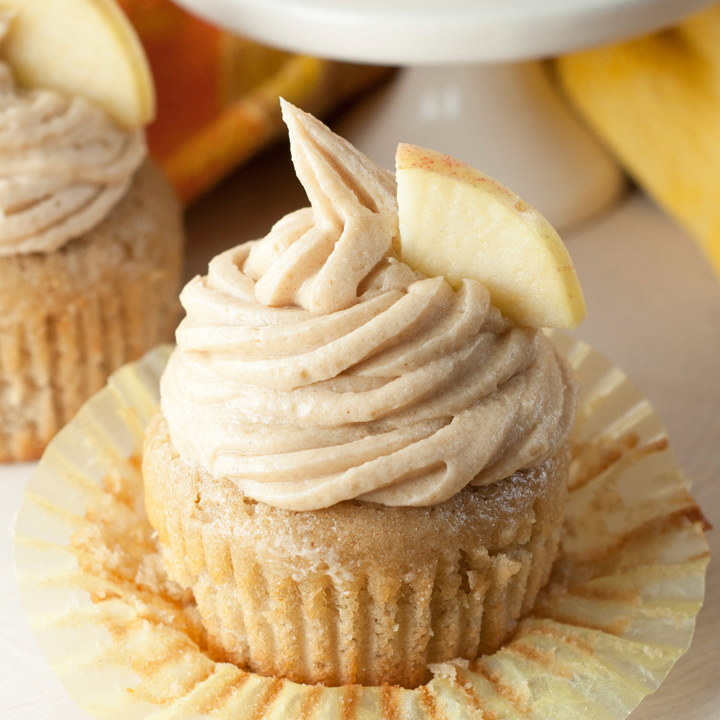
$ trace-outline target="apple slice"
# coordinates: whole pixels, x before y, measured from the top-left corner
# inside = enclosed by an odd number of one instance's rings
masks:
[[[464,278],[476,279],[488,288],[494,305],[518,325],[529,327],[577,328],[586,316],[586,306],[575,270],[566,248],[556,231],[536,210],[499,182],[466,164],[441,153],[407,144],[400,144],[396,155],[401,255],[403,262],[429,276],[443,275],[456,288]]]
[[[21,86],[50,88],[66,93],[85,97],[104,109],[119,125],[127,129],[137,129],[152,120],[155,110],[155,93],[150,69],[142,46],[131,24],[114,0],[0,0],[0,9],[13,12],[9,33],[2,45],[0,53],[10,64],[18,82]]]

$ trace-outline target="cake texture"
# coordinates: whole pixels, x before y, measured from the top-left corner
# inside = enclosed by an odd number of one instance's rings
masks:
[[[455,291],[443,277],[427,278],[403,263],[397,255],[398,221],[395,179],[310,116],[285,103],[294,163],[312,204],[280,220],[265,238],[227,251],[212,260],[206,277],[192,279],[180,296],[187,314],[177,331],[178,344],[162,376],[160,411],[148,430],[143,465],[148,516],[157,533],[170,577],[193,592],[216,654],[260,673],[311,683],[417,685],[429,680],[429,665],[493,650],[508,637],[548,576],[557,551],[567,475],[567,441],[575,418],[576,388],[571,369],[539,330],[514,325],[493,306],[487,288],[469,278]]]
[[[103,387],[111,371],[136,358],[160,342],[171,339],[178,317],[177,287],[180,279],[183,238],[180,206],[161,170],[148,160],[137,173],[127,194],[100,224],[51,253],[0,255],[0,461],[29,460],[39,457],[47,443],[91,395]]]
[[[126,131],[116,125],[103,110],[82,99],[43,89],[17,88],[9,65],[0,61],[0,462],[37,459],[50,439],[105,382],[110,373],[124,363],[137,358],[159,342],[170,339],[178,316],[177,294],[183,250],[182,210],[162,172],[147,159],[144,130]],[[0,11],[0,43],[12,21],[12,14]]]
[[[158,413],[148,428],[143,467],[148,516],[158,535],[169,575],[183,586],[192,588],[215,656],[260,673],[306,683],[419,686],[432,677],[427,665],[457,658],[471,659],[496,650],[510,635],[519,617],[531,609],[537,593],[547,580],[559,547],[569,456],[563,451],[532,470],[519,471],[504,481],[481,487],[467,487],[443,503],[426,507],[388,507],[352,499],[319,511],[293,512],[248,499],[231,481],[212,478],[207,472],[182,460],[173,447],[164,418]]]

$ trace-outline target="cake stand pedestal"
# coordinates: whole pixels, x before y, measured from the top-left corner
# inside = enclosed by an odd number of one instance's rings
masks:
[[[347,117],[336,129],[382,167],[393,167],[395,149],[400,140],[432,148],[464,160],[500,180],[541,211],[555,227],[568,228],[614,203],[623,191],[623,173],[595,139],[570,113],[540,65],[518,61],[546,57],[643,33],[674,23],[715,0],[442,0],[281,0],[176,0],[187,9],[228,29],[291,51],[340,60],[406,66],[394,82]]]

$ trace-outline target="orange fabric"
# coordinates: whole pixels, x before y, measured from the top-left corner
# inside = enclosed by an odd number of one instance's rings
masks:
[[[150,152],[163,168],[183,200],[188,203],[214,185],[235,167],[272,141],[282,130],[278,98],[280,94],[307,111],[321,113],[381,77],[385,69],[339,63],[294,55],[262,46],[247,39],[231,35],[187,13],[168,0],[118,0],[136,29],[145,48],[155,81],[157,96],[157,118],[147,129]]]
[[[157,96],[157,119],[148,127],[148,138],[152,154],[161,163],[187,139],[217,117],[222,110],[220,92],[220,44],[222,31],[188,14],[167,0],[120,0],[121,5],[138,31],[146,51],[155,81]]]

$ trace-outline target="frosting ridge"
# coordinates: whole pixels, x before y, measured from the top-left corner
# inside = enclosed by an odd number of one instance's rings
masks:
[[[116,127],[103,111],[78,97],[69,98],[50,90],[17,89],[9,65],[0,62],[0,255],[53,251],[97,225],[126,193],[134,173],[147,155],[143,131],[126,132]],[[0,41],[7,31],[8,15],[0,15]]]
[[[399,261],[394,248],[398,230],[394,179],[312,117],[284,103],[294,162],[312,205],[280,220],[265,238],[230,250],[212,259],[207,276],[190,281],[180,296],[188,315],[177,330],[178,347],[167,366],[161,385],[162,406],[176,450],[217,476],[228,477],[253,499],[292,510],[312,510],[354,498],[390,505],[427,505],[442,502],[469,484],[484,485],[544,462],[566,441],[574,418],[575,386],[570,371],[540,332],[514,326],[492,306],[487,289],[469,279],[455,292],[443,278],[426,278]]]

